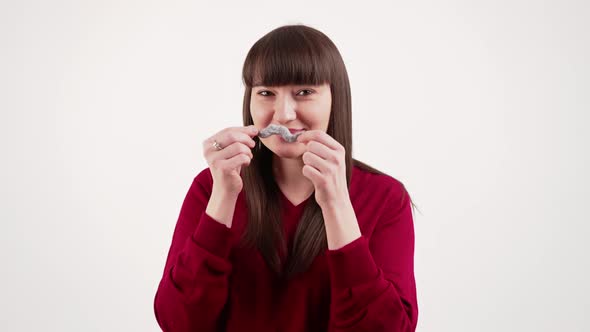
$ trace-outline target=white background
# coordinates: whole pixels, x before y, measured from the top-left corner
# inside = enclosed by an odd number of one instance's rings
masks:
[[[377,2],[275,1],[207,2],[187,1],[1,1],[0,12],[0,186],[1,218],[0,330],[5,331],[159,331],[153,312],[153,301],[181,204],[194,176],[208,165],[202,156],[201,141],[225,127],[242,125],[242,64],[251,45],[266,33],[280,25],[300,23],[319,29],[333,40],[344,58],[352,84],[354,156],[404,182],[420,211],[415,212],[416,246],[415,259],[419,309],[418,331],[590,331],[589,186],[590,6],[587,1],[397,1]]]

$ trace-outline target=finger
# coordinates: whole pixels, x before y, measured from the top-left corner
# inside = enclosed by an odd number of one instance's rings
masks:
[[[329,147],[317,141],[309,141],[306,146],[306,150],[326,160],[334,162],[338,162],[338,156],[339,152],[329,148]]]
[[[252,125],[253,126],[241,127],[234,127],[226,128],[206,139],[205,142],[210,143],[211,146],[216,139],[218,143],[226,143],[222,147],[230,144],[243,138],[248,138],[252,141],[252,137],[256,135],[257,131],[256,127]],[[245,140],[247,141],[242,141],[245,143],[250,140]]]
[[[231,158],[224,160],[218,162],[221,164],[224,169],[234,169],[240,166],[248,166],[252,159],[244,154],[237,154]]]
[[[236,128],[238,130],[243,132],[251,137],[256,136],[258,133],[258,129],[253,125],[249,125],[251,126],[237,127],[233,127]]]
[[[242,154],[246,155],[251,159],[254,157],[250,148],[241,143],[237,142],[228,147],[221,150],[211,150],[205,153],[205,158],[210,166],[211,165],[216,162],[230,159],[237,155]]]
[[[297,142],[306,143],[310,141],[317,141],[336,151],[343,149],[343,148],[339,142],[325,132],[320,130],[310,130],[304,132],[297,137]]]
[[[318,170],[312,166],[308,165],[304,165],[302,169],[302,174],[307,178],[311,180],[315,187],[319,180],[320,182],[322,176],[319,170]]]
[[[308,151],[304,153],[302,157],[305,164],[313,167],[319,171],[323,174],[327,174],[328,171],[330,166],[330,162],[322,158],[314,153]]]
[[[251,149],[255,147],[255,142],[250,135],[246,134],[241,128],[236,130],[224,130],[217,134],[209,138],[203,142],[203,149],[206,151],[220,151],[215,148],[213,144],[215,140],[221,145],[222,149],[224,149],[228,146],[236,142],[240,142],[250,147]]]
[[[218,151],[215,153],[216,157],[216,158],[223,159],[229,159],[239,154],[243,154],[249,156],[251,159],[253,156],[252,152],[250,148],[244,144],[240,142],[236,142],[234,143],[233,143],[229,146],[223,149]]]

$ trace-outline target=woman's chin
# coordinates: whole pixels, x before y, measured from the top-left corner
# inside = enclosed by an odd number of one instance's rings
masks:
[[[292,143],[284,142],[284,141],[273,145],[268,148],[279,157],[283,158],[292,159],[300,159],[305,151],[305,145],[296,142]]]

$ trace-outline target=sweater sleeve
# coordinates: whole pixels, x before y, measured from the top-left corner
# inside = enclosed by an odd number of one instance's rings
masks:
[[[330,320],[329,332],[375,331],[392,332],[412,332],[416,330],[418,313],[413,257],[414,253],[414,229],[409,196],[403,187],[401,198],[397,195],[388,199],[385,212],[379,220],[370,239],[363,235],[345,246],[336,250],[328,250],[327,256],[332,282]]]
[[[215,220],[205,212],[210,195],[204,187],[204,179],[199,180],[203,173],[194,178],[194,180],[184,200],[175,228],[162,277],[154,299],[154,310],[157,322],[164,332],[197,331],[217,331],[223,309],[226,303],[228,294],[228,278],[232,267],[228,258],[231,247],[231,230]]]

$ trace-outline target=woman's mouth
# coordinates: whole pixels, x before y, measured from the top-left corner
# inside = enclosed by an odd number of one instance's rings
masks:
[[[289,128],[289,132],[290,130],[291,134],[294,134],[301,131],[305,131],[306,130],[301,128],[299,129],[295,129]]]

